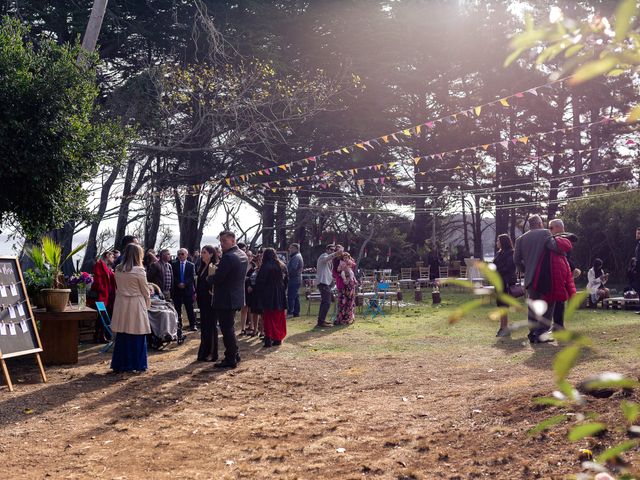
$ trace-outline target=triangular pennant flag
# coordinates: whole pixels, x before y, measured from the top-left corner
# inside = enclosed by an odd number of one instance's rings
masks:
[[[476,116],[480,116],[481,110],[482,110],[482,106],[476,106],[474,109]]]
[[[395,133],[390,136],[397,142],[399,142],[399,140],[396,135]]]
[[[500,99],[499,101],[503,106],[508,107],[510,106],[506,98],[502,98],[504,99]]]
[[[485,145],[482,145],[482,148],[486,151],[489,147],[491,145],[487,144],[483,144]]]
[[[520,92],[516,93],[514,96],[517,98],[522,98],[524,97],[524,93]]]
[[[370,146],[371,146],[371,142],[375,143],[378,146],[380,146],[380,144],[379,140],[375,139],[367,142],[364,143],[366,144]]]
[[[226,178],[225,181],[229,187],[230,185],[231,187],[231,182],[230,178]]]
[[[516,144],[518,141],[518,139],[514,139],[516,138],[512,139],[511,140],[512,144]]]
[[[384,142],[387,143],[389,142],[389,137],[390,136],[386,135],[382,137],[381,137]]]
[[[405,129],[404,131],[403,129],[403,134],[410,137],[411,135],[411,133],[409,129]]]
[[[350,153],[348,149],[348,148],[345,147],[341,149],[341,152],[349,154],[347,153]]]
[[[421,159],[421,157],[418,157],[414,158],[414,161],[415,165],[419,165],[418,164]]]
[[[373,147],[370,142],[372,141],[367,141],[363,143],[365,144],[363,145],[365,145],[373,149]]]
[[[420,135],[421,131],[421,125],[419,125],[415,127],[416,134],[419,135]]]
[[[526,92],[537,96],[538,94],[537,89],[535,88],[533,88],[526,91]]]
[[[434,123],[435,122],[431,121],[424,124],[429,128],[434,128]]]
[[[366,150],[366,149],[363,143],[359,143],[357,144],[356,145],[356,146],[364,150]]]
[[[505,148],[508,148],[508,143],[510,142],[506,141],[502,141],[501,143],[500,141],[500,145]]]
[[[625,145],[634,145],[636,142],[633,140],[630,139],[626,141]]]
[[[284,171],[287,171],[287,165],[280,165],[277,167]]]
[[[383,185],[384,185],[385,181],[385,177],[381,177],[379,183]]]
[[[523,137],[518,138],[518,142],[519,141],[522,143],[527,144],[528,142],[528,138],[527,136],[523,136]]]

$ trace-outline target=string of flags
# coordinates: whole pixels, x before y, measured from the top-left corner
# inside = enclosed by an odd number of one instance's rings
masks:
[[[385,162],[337,171],[326,171],[319,174],[279,180],[272,180],[243,186],[258,190],[275,192],[280,191],[295,191],[298,186],[299,182],[315,182],[322,189],[326,189],[330,184],[347,180],[350,174],[358,186],[364,185],[366,179],[378,183],[384,184],[385,176],[365,179],[366,178],[354,179],[355,174],[366,170],[373,171],[380,171],[397,166],[400,161]],[[586,129],[601,124],[620,121],[620,117],[612,117],[604,116],[599,120],[569,127],[531,134],[524,136],[517,136],[509,139],[430,154],[413,158],[413,163],[418,167],[421,162],[430,159],[443,162],[447,157],[467,153],[487,151],[491,147],[501,147],[508,151],[509,145],[529,144],[531,139],[559,133],[565,134],[577,129]],[[463,166],[459,165],[451,168],[434,169],[429,172],[417,172],[418,175],[425,175],[436,172],[462,170]],[[547,156],[559,155],[555,153],[541,155],[531,155],[526,158],[535,160]],[[481,167],[482,163],[470,165],[477,170]],[[632,140],[628,140],[627,146],[636,143]],[[230,191],[240,191],[235,187],[230,187]],[[582,151],[592,151],[595,149],[591,148]]]
[[[513,99],[522,98],[527,94],[537,97],[541,89],[550,88],[572,78],[568,76],[554,81],[509,95],[493,101],[462,110],[452,114],[444,116],[402,129],[395,132],[358,142],[316,155],[302,159],[230,177],[226,177],[224,181],[229,187],[247,182],[251,177],[264,176],[280,171],[287,172],[295,165],[307,165],[334,154],[350,154],[359,149],[365,151],[373,150],[377,146],[393,142],[400,143],[401,139],[406,139],[414,135],[419,136],[423,130],[430,130],[435,128],[437,124],[453,125],[460,117],[475,118],[480,116],[482,111],[491,106],[498,105],[511,108]]]

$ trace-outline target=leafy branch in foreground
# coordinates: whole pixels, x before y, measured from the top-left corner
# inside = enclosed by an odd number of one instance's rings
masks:
[[[566,344],[555,356],[552,364],[555,379],[556,388],[549,397],[537,397],[533,399],[533,404],[561,410],[559,412],[543,420],[529,430],[526,434],[534,436],[558,426],[571,422],[567,435],[569,441],[576,442],[586,438],[599,436],[610,430],[620,429],[617,425],[610,426],[598,420],[597,414],[586,410],[586,401],[578,389],[568,381],[568,377],[578,361],[583,350],[592,347],[592,343],[588,336],[569,330],[554,333],[555,339]],[[547,305],[533,304],[539,301],[522,302],[505,292],[502,280],[492,265],[481,263],[478,268],[490,287],[478,287],[467,281],[450,280],[445,283],[470,289],[477,295],[494,296],[509,305],[508,311],[524,312],[531,308],[540,321],[547,321],[542,316]],[[633,438],[606,449],[595,457],[595,462],[587,461],[582,464],[584,468],[599,471],[607,470],[606,465],[611,466],[616,465],[623,478],[636,478],[637,472],[632,471],[630,467],[618,462],[621,454],[639,445],[639,441]],[[580,384],[580,390],[597,396],[599,392],[610,392],[614,389],[632,390],[638,387],[639,382],[616,373],[607,372],[588,379]],[[631,437],[640,436],[640,427],[633,424],[640,418],[640,405],[634,402],[622,400],[619,405],[627,424],[625,429]],[[486,302],[481,298],[476,298],[464,304],[450,315],[448,323],[456,323]],[[589,295],[587,291],[582,291],[568,300],[565,312],[565,320],[570,320]],[[493,319],[499,316],[506,308],[497,308],[488,316]],[[525,326],[527,322],[520,322],[511,327],[511,331]]]

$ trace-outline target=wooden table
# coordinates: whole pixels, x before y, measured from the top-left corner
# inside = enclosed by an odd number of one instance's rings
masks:
[[[47,312],[43,309],[33,309],[34,316],[40,327],[40,337],[43,349],[42,358],[45,364],[51,365],[74,364],[78,362],[79,322],[96,319],[97,311],[88,307],[79,310],[76,306],[66,307],[65,312]]]

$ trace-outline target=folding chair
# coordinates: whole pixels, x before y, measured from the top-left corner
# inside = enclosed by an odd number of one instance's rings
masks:
[[[111,323],[109,315],[103,302],[95,302],[96,308],[98,312],[101,321],[104,329],[106,333],[110,339],[109,343],[100,349],[101,352],[104,353],[108,352],[114,345],[114,335],[111,329],[110,324]]]
[[[373,320],[378,314],[385,316],[384,312],[382,309],[382,301],[377,297],[373,297],[368,299],[367,306],[364,315],[365,317],[370,314]]]

